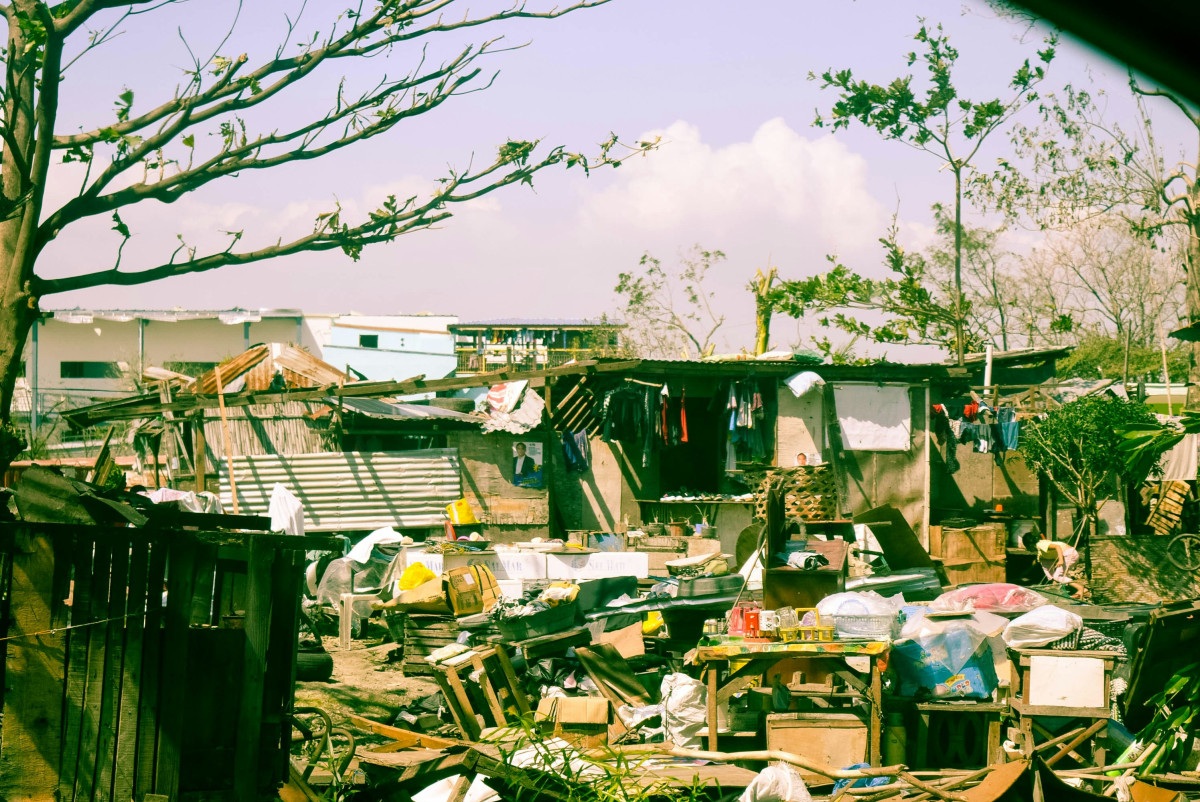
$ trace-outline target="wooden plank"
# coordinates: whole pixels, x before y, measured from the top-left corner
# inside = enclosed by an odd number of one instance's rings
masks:
[[[197,546],[195,562],[195,580],[192,595],[190,621],[192,625],[216,624],[213,613],[214,585],[216,571],[217,545],[201,544]]]
[[[235,749],[234,793],[237,799],[249,800],[255,798],[259,780],[265,665],[268,642],[271,598],[270,593],[271,564],[276,552],[268,546],[255,540],[251,543],[247,575],[247,604],[245,624],[246,643],[244,652],[242,692]]]
[[[347,717],[352,724],[364,730],[393,739],[393,741],[405,744],[404,748],[416,748],[439,749],[463,745],[467,742],[456,739],[432,736],[421,733],[415,733],[405,729],[385,724],[351,713]]]
[[[94,797],[98,802],[108,802],[112,797],[116,739],[119,720],[120,696],[123,673],[125,616],[127,607],[130,554],[130,541],[114,541],[112,549],[112,566],[106,632],[106,648],[101,697],[99,739],[96,755],[96,781]]]
[[[52,540],[44,534],[18,530],[12,561],[12,578],[9,595],[9,625],[5,647],[6,668],[2,731],[0,735],[4,748],[0,753],[0,798],[11,801],[55,799],[59,785],[58,778],[62,747],[62,720],[66,650],[65,633],[50,633],[54,605],[53,580],[57,558]]]
[[[99,740],[101,707],[106,645],[107,627],[98,624],[88,628],[88,652],[87,673],[81,729],[79,759],[76,775],[74,797],[78,800],[90,800],[93,796],[96,779],[96,769],[95,758]],[[98,621],[106,617],[111,575],[112,539],[98,536],[95,543],[90,593],[95,612],[91,620]]]
[[[163,635],[163,658],[160,683],[161,691],[154,792],[174,799],[178,796],[187,689],[181,678],[185,677],[188,660],[189,623],[192,606],[195,560],[197,545],[189,536],[171,540],[168,559],[167,605]]]
[[[293,711],[296,655],[298,638],[299,614],[304,566],[303,555],[295,552],[276,552],[272,567],[271,590],[272,597],[269,638],[266,664],[264,721],[277,728],[276,749],[277,754],[272,769],[272,781],[281,781],[287,777],[292,734],[290,715]]]
[[[80,749],[84,695],[86,686],[89,626],[69,630],[66,693],[64,708],[63,749],[59,780],[59,800],[69,802],[74,798],[74,788]],[[95,542],[82,532],[75,543],[71,621],[72,627],[78,627],[93,620],[91,597],[92,554]]]
[[[148,543],[149,553],[147,576],[147,599],[145,625],[142,638],[142,666],[137,729],[138,733],[134,799],[142,799],[153,791],[156,764],[163,611],[162,596],[168,546],[165,538]]]
[[[161,591],[147,586],[149,544],[135,541],[132,545],[128,589],[128,617],[125,622],[125,649],[118,717],[118,728],[115,760],[113,800],[133,800],[137,758],[138,718],[142,672],[142,657],[145,617],[147,602],[161,604]]]

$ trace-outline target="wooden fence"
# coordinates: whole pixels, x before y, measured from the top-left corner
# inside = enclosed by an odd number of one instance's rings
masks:
[[[3,722],[0,734],[0,800],[141,800],[149,793],[180,797],[248,799],[286,778],[291,732],[290,719],[304,550],[328,548],[330,539],[241,532],[4,522],[0,527],[0,644],[3,648]],[[243,628],[220,627],[218,596],[230,575],[244,573],[245,614]]]

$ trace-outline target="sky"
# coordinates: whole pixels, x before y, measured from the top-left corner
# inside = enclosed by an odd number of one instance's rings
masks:
[[[918,249],[931,243],[931,204],[952,202],[953,181],[937,159],[858,127],[836,133],[811,126],[818,109],[827,110],[835,98],[807,76],[834,66],[879,83],[904,75],[919,17],[943,25],[961,54],[956,77],[962,95],[976,100],[1002,95],[1012,71],[1040,47],[1043,33],[998,17],[982,2],[866,0],[742,0],[616,0],[552,21],[523,21],[438,35],[424,55],[431,64],[467,45],[502,34],[504,46],[526,46],[488,57],[480,66],[499,73],[490,89],[453,99],[428,115],[403,122],[386,135],[321,159],[218,181],[172,204],[146,203],[121,214],[134,235],[122,252],[121,268],[130,271],[164,262],[182,241],[201,249],[224,248],[229,231],[244,231],[241,245],[260,246],[311,230],[315,217],[339,204],[348,219],[359,218],[393,192],[401,197],[427,190],[449,167],[484,162],[507,139],[536,139],[593,154],[611,130],[629,142],[660,135],[661,147],[614,170],[543,170],[532,187],[508,187],[465,206],[438,227],[367,248],[356,263],[339,251],[306,254],[131,287],[104,287],[46,297],[44,308],[297,308],[316,313],[450,313],[466,320],[499,317],[594,317],[617,310],[616,279],[649,251],[669,268],[694,244],[727,254],[708,282],[726,319],[720,347],[733,350],[752,344],[753,302],[744,285],[758,268],[775,264],[784,278],[804,278],[827,268],[827,254],[866,274],[882,274],[880,238],[896,212],[904,245]],[[116,96],[133,89],[135,115],[170,96],[193,52],[265,57],[281,40],[300,2],[256,0],[240,11],[232,0],[208,0],[172,6],[126,21],[123,35],[83,56],[69,71],[62,92],[59,133],[111,122]],[[355,89],[414,66],[421,53],[406,45],[384,57],[333,66],[296,85],[247,118],[254,131],[305,119],[330,107],[340,78]],[[1044,88],[1086,84],[1110,92],[1109,113],[1115,120],[1132,120],[1124,67],[1065,36]],[[38,269],[48,277],[112,267],[120,240],[106,217],[70,227],[45,252]],[[74,194],[85,174],[78,163],[55,166],[48,194],[51,208]],[[310,0],[296,24],[294,39],[328,27],[339,4]],[[1169,154],[1192,142],[1169,108],[1162,108],[1156,132]],[[796,322],[776,319],[772,342],[786,347],[799,337]],[[999,136],[981,158],[988,163],[1005,150],[1006,138]],[[499,4],[478,1],[469,7],[476,14]]]

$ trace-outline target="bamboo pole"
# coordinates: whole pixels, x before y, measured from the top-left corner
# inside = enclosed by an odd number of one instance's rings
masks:
[[[240,513],[238,495],[234,472],[232,446],[224,397],[223,381],[221,375],[220,365],[215,365],[214,369],[217,388],[218,402],[222,432],[222,438],[226,455],[233,511],[235,515]],[[203,417],[199,424],[203,427]]]

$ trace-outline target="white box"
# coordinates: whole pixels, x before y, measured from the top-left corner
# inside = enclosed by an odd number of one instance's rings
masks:
[[[638,552],[599,552],[586,554],[568,554],[552,553],[546,554],[546,578],[551,579],[586,579],[624,576],[649,577],[649,559],[647,554]]]
[[[421,550],[410,549],[408,553],[408,563],[420,562],[433,573],[438,574],[460,567],[472,565],[485,565],[490,569],[497,580],[540,579],[546,578],[546,562],[544,554],[528,552],[486,552],[443,555],[439,554],[426,554]]]
[[[1030,687],[1028,691],[1028,705],[1033,706],[1043,706],[1085,708],[1104,708],[1105,675],[1104,660],[1095,658],[1045,656],[1032,656],[1030,662]]]

